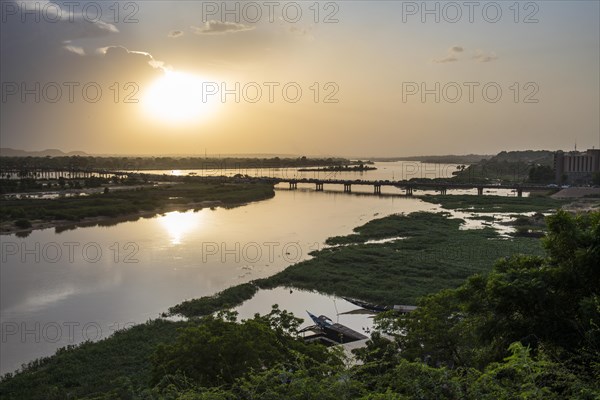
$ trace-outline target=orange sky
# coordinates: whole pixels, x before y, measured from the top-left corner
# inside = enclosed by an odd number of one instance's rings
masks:
[[[356,156],[386,156],[420,154],[487,153],[517,149],[571,149],[576,140],[579,148],[600,146],[599,2],[576,2],[520,3],[518,13],[500,1],[500,16],[482,1],[481,9],[461,9],[462,17],[442,3],[430,2],[433,12],[407,7],[413,2],[321,2],[317,11],[310,1],[295,3],[301,9],[278,2],[271,19],[263,2],[244,10],[244,3],[229,2],[234,11],[224,16],[219,2],[119,2],[119,15],[106,7],[97,19],[92,12],[99,3],[86,2],[71,11],[46,2],[3,3],[1,146],[35,150],[47,148],[82,150],[90,153],[195,154],[269,153]]]

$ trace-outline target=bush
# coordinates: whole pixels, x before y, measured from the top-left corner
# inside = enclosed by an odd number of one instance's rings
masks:
[[[25,219],[19,219],[14,222],[14,223],[16,227],[24,229],[31,228],[32,226],[31,222],[29,220]]]

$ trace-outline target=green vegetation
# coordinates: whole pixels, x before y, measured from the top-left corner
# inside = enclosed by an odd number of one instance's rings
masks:
[[[183,206],[204,201],[218,201],[224,204],[236,204],[265,199],[274,196],[273,186],[269,184],[214,184],[189,182],[178,184],[162,185],[150,188],[137,188],[133,190],[112,191],[88,196],[51,199],[30,199],[4,200],[0,201],[0,222],[12,221],[20,219],[37,220],[61,220],[78,221],[87,217],[114,217],[142,212],[156,212],[167,206]]]
[[[551,166],[547,165],[541,165],[535,166],[534,164],[529,171],[529,182],[536,183],[554,183],[556,179],[555,180],[555,175],[554,170]]]
[[[382,346],[396,346],[402,349],[401,358],[410,360],[417,358],[431,365],[441,365],[454,370],[463,368],[498,371],[489,377],[478,379],[490,399],[494,393],[513,393],[521,398],[571,398],[592,399],[599,395],[600,357],[600,213],[583,214],[575,217],[561,211],[547,219],[549,233],[543,241],[546,252],[545,257],[517,256],[498,261],[489,275],[474,275],[458,289],[450,289],[425,297],[416,311],[407,316],[399,317],[389,315],[380,317],[380,326],[386,331],[395,335],[395,343],[375,344],[365,353],[382,352]],[[506,366],[495,364],[506,357],[515,363],[512,368],[500,373]],[[528,382],[524,387],[514,383],[526,377]]]
[[[226,169],[276,168],[344,165],[353,164],[350,160],[339,158],[309,158],[305,157],[291,158],[270,157],[272,158],[231,157],[115,157],[76,156],[42,157],[38,156],[30,157],[0,157],[0,167],[4,170],[12,170],[21,171],[20,177],[32,177],[30,173],[33,169],[44,170],[66,170],[104,169],[113,171],[117,170],[190,169]]]
[[[377,170],[377,168],[368,165],[369,163],[372,164],[372,162],[361,163],[359,160],[360,164],[355,165],[351,166],[349,165],[331,166],[316,168],[302,168],[297,171],[301,171],[307,172],[314,171],[323,171],[332,172],[330,171],[339,172],[353,172],[360,171]]]
[[[143,180],[131,177],[125,178],[114,177],[110,179],[106,178],[95,177],[72,179],[65,179],[63,176],[58,179],[53,179],[45,180],[32,178],[10,179],[0,179],[0,194],[19,193],[36,192],[52,190],[80,189],[89,188],[96,188],[113,183],[120,185],[136,185],[146,183]]]
[[[380,314],[377,319],[379,331],[392,335],[392,341],[375,332],[365,348],[354,351],[361,364],[353,366],[343,362],[340,351],[326,351],[321,345],[309,345],[297,340],[298,319],[275,307],[270,314],[236,324],[234,314],[227,312],[185,322],[154,321],[122,331],[102,341],[59,351],[55,356],[31,363],[23,372],[6,376],[0,382],[0,397],[8,399],[202,399],[468,399],[597,399],[600,395],[600,287],[600,212],[574,216],[561,211],[547,219],[548,234],[543,241],[545,254],[537,256],[517,255],[497,261],[490,274],[474,274],[458,288],[444,290],[421,299],[417,310],[408,315]]]
[[[0,397],[4,399],[45,399],[50,400],[72,398],[96,398],[105,395],[107,399],[112,397],[108,394],[113,393],[113,398],[127,398],[117,394],[148,387],[151,381],[152,366],[151,357],[158,344],[173,341],[178,335],[178,329],[195,324],[195,322],[173,322],[165,320],[155,320],[116,332],[108,338],[97,342],[87,342],[77,346],[71,346],[58,350],[54,356],[33,361],[24,367],[26,373],[6,374],[0,383]]]
[[[298,338],[297,330],[302,320],[274,306],[273,310],[265,316],[256,315],[251,319],[236,323],[237,314],[226,312],[215,317],[211,316],[204,318],[195,326],[190,326],[183,329],[175,342],[167,345],[161,345],[157,348],[153,358],[153,383],[160,383],[168,375],[181,375],[202,387],[215,387],[232,384],[238,379],[255,370],[266,369],[282,363],[287,364],[302,356],[306,357],[303,361],[313,364],[321,364],[331,362],[341,364],[338,357],[325,351],[323,346],[306,344]]]
[[[25,219],[19,219],[14,222],[14,223],[16,227],[23,229],[31,228],[32,226],[31,222],[29,220]]]
[[[467,155],[453,155],[431,156],[422,156],[400,157],[384,157],[375,158],[372,160],[385,162],[392,161],[416,161],[426,163],[434,163],[457,164],[472,164],[494,157],[491,155],[484,155],[471,154]]]
[[[555,210],[568,202],[570,200],[560,200],[544,196],[522,197],[495,196],[487,195],[483,196],[461,195],[430,195],[421,197],[422,200],[435,204],[439,204],[446,209],[483,213],[503,213],[542,212]]]
[[[523,182],[529,181],[531,177],[535,179],[544,178],[540,180],[531,181],[536,183],[546,182],[548,173],[548,168],[551,168],[553,163],[553,152],[547,151],[514,151],[508,152],[504,151],[488,159],[483,159],[463,169],[456,174],[452,181],[471,183],[489,183],[493,182],[500,183]],[[533,168],[535,171],[530,175]]]
[[[532,216],[517,216],[515,220],[511,224],[516,230],[515,236],[543,237],[545,233],[547,227],[545,221],[544,215],[540,213],[537,213]]]
[[[494,260],[517,253],[541,254],[541,248],[538,240],[527,238],[501,239],[494,229],[460,230],[462,220],[449,218],[444,212],[437,214],[420,212],[407,215],[396,215],[372,221],[356,229],[354,234],[342,237],[329,238],[328,244],[339,245],[313,253],[314,258],[294,265],[271,277],[255,282],[262,287],[291,286],[337,295],[353,297],[376,303],[393,304],[414,304],[419,297],[446,288],[457,287],[466,278],[475,273],[488,271]],[[388,243],[364,243],[368,241],[396,237],[402,238]]]
[[[220,292],[214,295],[186,301],[170,308],[169,313],[174,314],[178,314],[186,316],[205,316],[221,310],[233,308],[254,296],[259,289],[254,283],[247,283],[231,287]]]

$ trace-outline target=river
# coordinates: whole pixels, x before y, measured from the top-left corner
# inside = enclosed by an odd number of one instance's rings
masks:
[[[274,198],[237,207],[171,213],[107,226],[80,227],[58,233],[53,229],[35,231],[25,238],[9,235],[2,236],[2,260],[0,274],[1,372],[6,373],[35,358],[51,355],[57,348],[87,340],[98,340],[121,328],[157,317],[169,307],[187,299],[210,295],[233,285],[268,276],[309,257],[309,252],[321,248],[328,237],[350,233],[353,228],[373,219],[396,213],[439,209],[434,205],[403,195],[397,188],[384,188],[381,197],[371,194],[372,188],[365,187],[349,194],[332,185],[317,193],[311,185],[299,185],[296,191],[283,186],[278,187]],[[283,296],[289,292],[277,290],[268,295],[261,294],[239,308],[241,316],[249,317],[255,312],[267,312],[273,302],[302,315],[309,306],[312,313],[327,315],[358,330],[371,323],[366,317],[328,315],[349,311],[349,304],[343,300],[311,293],[298,292]],[[368,174],[383,174],[382,164],[392,175],[408,169],[401,163],[377,163],[378,170],[363,172],[363,179],[377,179]],[[448,176],[456,168],[437,166],[437,176]]]

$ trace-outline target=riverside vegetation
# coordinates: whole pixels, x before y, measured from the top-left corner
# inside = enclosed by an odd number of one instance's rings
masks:
[[[499,239],[491,229],[472,231],[458,229],[460,221],[441,214],[420,213],[384,218],[359,227],[353,235],[329,239],[331,247],[315,253],[313,259],[293,266],[272,278],[228,289],[220,295],[204,299],[204,309],[195,308],[187,302],[170,311],[203,316],[176,322],[160,319],[129,328],[99,342],[63,349],[54,356],[31,362],[19,373],[6,375],[0,383],[0,396],[9,399],[308,399],[395,399],[436,398],[440,399],[555,398],[595,399],[600,393],[596,378],[600,372],[600,212],[573,216],[561,210],[547,218],[547,233],[544,239],[525,238]],[[214,310],[231,307],[254,294],[257,288],[286,284],[305,288],[332,277],[334,271],[342,272],[344,278],[318,289],[327,293],[350,294],[370,300],[418,300],[419,309],[406,316],[383,314],[378,317],[378,329],[391,335],[392,341],[375,332],[367,347],[356,352],[361,365],[349,366],[338,351],[328,350],[317,344],[305,344],[296,339],[299,320],[276,306],[270,314],[238,322],[229,311],[211,315]],[[366,243],[374,238],[404,238],[385,243]],[[474,257],[465,257],[467,248],[481,248]],[[320,269],[323,274],[311,283],[306,278]],[[387,282],[393,283],[384,289],[378,287]]]
[[[149,213],[158,212],[169,207],[187,207],[192,208],[200,206],[202,202],[213,202],[225,205],[240,204],[274,197],[273,185],[268,184],[250,183],[245,184],[205,183],[195,182],[190,178],[187,182],[160,185],[152,187],[142,187],[131,190],[111,191],[79,197],[66,197],[54,199],[27,199],[5,200],[0,201],[0,223],[14,221],[51,221],[62,220],[76,222],[86,218],[102,217],[110,218],[128,215],[133,215],[144,212]]]

